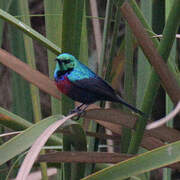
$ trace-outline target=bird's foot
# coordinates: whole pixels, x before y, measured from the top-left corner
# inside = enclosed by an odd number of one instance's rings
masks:
[[[78,114],[76,120],[76,121],[79,120],[80,117],[85,114],[85,111],[88,106],[89,105],[85,105],[85,107],[81,108],[84,104],[81,104],[81,105],[77,107],[71,111],[70,110],[69,115],[75,113],[77,113]]]
[[[83,110],[81,110],[81,109],[77,107],[77,108],[74,109],[69,112],[69,115],[74,113],[81,114]]]

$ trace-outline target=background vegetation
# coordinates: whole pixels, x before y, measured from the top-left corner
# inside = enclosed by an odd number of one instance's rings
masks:
[[[145,130],[146,124],[151,121],[162,117],[170,112],[180,99],[179,42],[176,36],[178,32],[180,21],[180,5],[179,0],[154,1],[117,0],[98,1],[94,0],[80,0],[76,1],[66,0],[0,0],[0,41],[1,45],[0,54],[1,93],[0,100],[0,180],[8,179],[17,177],[18,180],[26,178],[31,169],[31,180],[41,175],[43,179],[72,179],[123,179],[127,178],[136,179],[178,179],[180,168],[180,155],[179,151],[180,139],[178,116],[166,126],[149,131]],[[53,73],[55,66],[55,57],[62,52],[67,52],[72,54],[111,84],[126,101],[142,110],[148,116],[142,117],[117,104],[105,102],[92,105],[83,117],[77,121],[70,120],[75,114],[70,117],[63,118],[77,103],[60,94],[53,81]],[[155,34],[163,34],[162,38],[154,38]],[[26,155],[31,145],[32,147],[26,157]],[[38,175],[33,176],[37,170]]]

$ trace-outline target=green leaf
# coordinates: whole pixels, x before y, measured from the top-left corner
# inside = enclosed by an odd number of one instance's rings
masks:
[[[32,122],[33,118],[32,101],[30,91],[29,83],[27,82],[18,75],[16,73],[12,72],[12,99],[13,97],[12,106],[12,111],[18,115]],[[27,63],[27,62],[24,45],[24,41],[22,32],[18,31],[18,29],[12,26],[9,26],[9,32],[10,48],[13,55],[19,58],[24,62]],[[17,2],[13,1],[11,6],[10,7],[9,12],[14,15],[21,12]]]
[[[106,180],[112,179],[110,180],[119,180],[131,177],[131,176],[135,176],[152,170],[155,169],[180,161],[180,155],[179,151],[180,145],[180,141],[177,141],[177,142],[164,146],[148,152],[142,154],[135,157],[119,163],[108,168],[106,168],[98,172],[87,177],[83,178],[83,180],[97,180],[101,179]]]
[[[78,123],[71,121],[72,122],[63,129],[70,131],[72,133],[69,135],[63,135],[63,150],[66,151],[87,151],[86,135],[85,134],[83,129]],[[64,163],[64,175],[65,179],[80,179],[83,177],[84,177],[85,168],[85,164],[83,163]]]
[[[40,134],[49,126],[54,122],[58,120],[63,117],[60,115],[53,115],[55,116],[51,116],[33,125],[28,128],[20,134],[14,137],[2,145],[0,147],[0,154],[3,155],[0,159],[0,165],[1,165],[14,157],[24,151],[31,146]],[[16,119],[17,120],[17,116],[14,116]],[[14,148],[14,147],[18,147],[19,148]],[[22,121],[21,117],[20,120]]]
[[[62,50],[63,52],[67,52],[72,54],[77,58],[79,59],[80,53],[80,46],[81,38],[83,14],[84,10],[84,0],[81,0],[75,1],[73,4],[71,0],[65,0],[63,4],[63,21],[62,26],[63,24],[62,31]],[[62,98],[62,110],[63,114],[67,114],[74,106],[74,104],[72,100],[63,95]]]
[[[52,2],[48,0],[44,0],[45,14],[46,35],[46,37],[58,46],[61,47],[61,43],[62,27],[62,1],[58,0],[54,0],[52,4]],[[56,55],[50,51],[48,49],[48,62],[49,76],[52,80],[53,78],[54,71],[55,67],[55,63],[54,60],[56,57]],[[53,97],[51,97],[51,106],[52,114],[56,114],[61,113],[61,102]],[[59,14],[57,13],[61,13],[60,16],[56,16],[53,14]],[[51,15],[53,16],[50,16]]]
[[[35,39],[41,43],[46,47],[53,52],[58,55],[60,52],[61,54],[61,49],[42,35],[36,31],[32,29],[32,28],[25,24],[21,21],[20,21],[8,13],[4,11],[1,8],[0,10],[0,18],[4,19],[6,21],[11,24],[15,26],[26,34],[34,39]]]

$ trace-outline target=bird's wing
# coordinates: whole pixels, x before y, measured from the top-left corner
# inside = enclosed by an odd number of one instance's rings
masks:
[[[97,95],[101,100],[106,100],[115,101],[118,99],[114,90],[108,83],[98,76],[86,66],[82,64],[79,62],[76,67],[68,76],[68,77],[72,84],[73,84],[79,88],[84,89],[82,90],[87,91]]]
[[[77,78],[79,76],[80,77],[82,77],[83,72],[74,71],[75,73],[73,76],[77,79],[70,82],[73,84],[77,87],[82,89],[82,90],[86,92],[87,91],[96,95],[97,95],[97,100],[104,100],[111,101],[120,102],[126,106],[131,109],[135,112],[140,114],[144,116],[144,113],[137,109],[133,106],[124,101],[121,97],[117,95],[112,87],[105,81],[98,76],[94,74],[95,75],[94,77],[82,78]],[[75,76],[74,75],[76,74],[76,76]],[[85,75],[84,77],[86,77]],[[87,73],[86,74],[87,76]]]
[[[97,76],[93,78],[87,78],[79,80],[74,81],[72,82],[75,86],[79,86],[78,87],[83,89],[85,91],[91,92],[95,94],[104,100],[116,101],[117,99],[116,93],[115,92],[113,88],[106,82],[102,79],[99,77]]]

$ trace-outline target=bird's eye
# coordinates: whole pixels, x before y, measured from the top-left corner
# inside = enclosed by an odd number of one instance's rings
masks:
[[[67,60],[63,60],[61,61],[65,64],[69,64],[71,62],[68,58]]]

